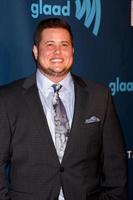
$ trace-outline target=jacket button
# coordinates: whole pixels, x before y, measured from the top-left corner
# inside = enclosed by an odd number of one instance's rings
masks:
[[[60,172],[64,172],[64,167],[62,166],[60,166]]]

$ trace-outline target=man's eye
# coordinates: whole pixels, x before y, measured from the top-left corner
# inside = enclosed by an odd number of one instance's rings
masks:
[[[70,46],[66,43],[63,43],[62,45],[63,47],[67,47]]]
[[[51,43],[48,43],[47,46],[50,47],[55,46]]]

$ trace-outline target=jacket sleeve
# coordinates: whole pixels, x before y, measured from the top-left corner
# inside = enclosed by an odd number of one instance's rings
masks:
[[[124,144],[124,139],[122,133],[122,132],[118,118],[113,104],[111,94],[110,96],[110,92],[108,95],[105,115],[102,129],[103,135],[103,157],[102,176],[101,185],[102,191],[101,195],[100,200],[127,200],[128,198],[127,185],[127,158],[125,149]]]
[[[10,161],[9,157],[10,153],[9,154],[10,144],[11,136],[7,113],[6,114],[6,109],[2,100],[2,97],[0,97],[0,200],[8,200],[10,199],[8,195],[8,186],[7,169],[6,171],[9,161]]]

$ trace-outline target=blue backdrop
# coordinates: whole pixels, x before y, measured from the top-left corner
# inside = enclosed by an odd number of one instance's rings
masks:
[[[0,4],[0,85],[8,83],[12,81],[29,75],[35,71],[35,65],[32,56],[32,47],[33,43],[32,38],[37,23],[42,19],[51,16],[55,16],[63,18],[71,24],[74,35],[75,51],[75,61],[73,67],[73,72],[90,79],[95,80],[111,88],[115,103],[123,130],[126,142],[128,162],[129,164],[129,190],[130,200],[133,200],[133,193],[131,190],[133,186],[133,125],[132,127],[133,119],[133,61],[132,57],[133,47],[133,28],[130,24],[131,20],[131,0],[113,0],[109,1],[105,0],[45,0],[20,0],[22,1],[14,0],[11,1],[7,0],[3,0]]]

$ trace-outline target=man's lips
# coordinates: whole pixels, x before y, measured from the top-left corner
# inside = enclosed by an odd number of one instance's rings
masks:
[[[62,58],[51,58],[50,61],[54,63],[58,63],[56,62],[60,63],[64,61]]]

